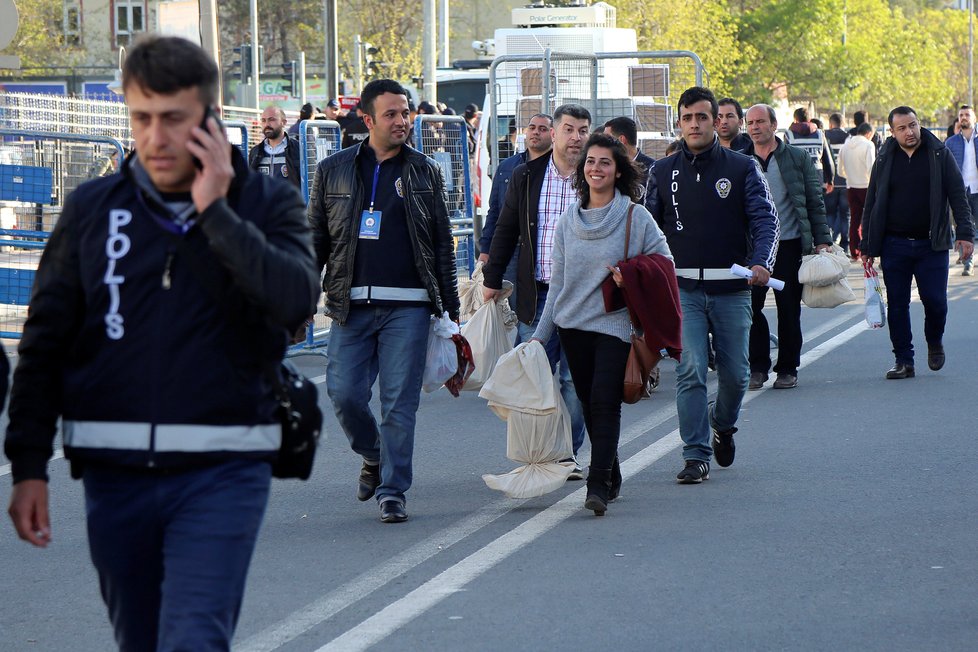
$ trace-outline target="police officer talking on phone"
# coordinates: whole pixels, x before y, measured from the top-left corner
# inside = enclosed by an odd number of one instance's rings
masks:
[[[245,578],[269,494],[272,461],[281,443],[278,403],[262,370],[284,354],[286,335],[315,310],[319,287],[304,207],[295,190],[249,170],[243,156],[230,145],[216,117],[201,122],[218,97],[218,66],[201,48],[182,38],[149,36],[139,39],[125,60],[122,81],[136,149],[117,173],[82,184],[68,197],[39,265],[15,370],[5,451],[11,461],[13,485],[9,512],[19,537],[37,547],[58,545],[48,512],[48,468],[58,417],[62,418],[64,449],[73,476],[83,481],[90,551],[119,650],[229,650],[243,595]]]

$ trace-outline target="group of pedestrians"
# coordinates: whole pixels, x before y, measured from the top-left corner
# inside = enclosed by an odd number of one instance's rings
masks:
[[[228,650],[239,612],[248,567],[269,494],[271,469],[282,436],[273,376],[291,333],[313,313],[321,290],[332,322],[326,374],[329,398],[352,450],[362,459],[355,496],[377,502],[383,523],[405,522],[412,476],[415,429],[431,315],[460,318],[454,249],[441,167],[410,146],[411,110],[406,89],[393,80],[373,80],[362,89],[360,109],[366,137],[318,164],[308,207],[294,187],[298,173],[283,113],[273,106],[261,115],[265,140],[244,157],[230,145],[216,117],[219,70],[201,48],[177,37],[148,36],[135,43],[122,69],[135,146],[118,173],[83,184],[68,198],[39,266],[13,381],[5,449],[14,479],[9,512],[19,537],[41,548],[52,542],[46,474],[59,417],[72,474],[83,481],[91,555],[120,650]],[[520,339],[544,345],[573,422],[574,473],[584,476],[576,457],[587,435],[592,450],[584,507],[601,515],[621,492],[619,445],[623,378],[637,311],[672,315],[677,331],[656,333],[678,361],[676,399],[683,450],[678,483],[698,484],[709,478],[711,460],[724,467],[734,463],[740,408],[747,389],[765,381],[771,366],[764,298],[772,272],[787,283],[777,300],[780,341],[775,387],[795,387],[802,343],[797,271],[801,256],[831,243],[822,196],[835,172],[817,167],[814,155],[778,139],[775,111],[764,104],[743,111],[736,101],[693,86],[678,99],[679,150],[652,164],[638,156],[634,121],[618,118],[596,128],[586,107],[570,103],[529,119],[526,152],[499,166],[483,255],[486,300],[494,300],[507,276],[515,281]],[[888,116],[893,135],[870,168],[859,248],[867,264],[881,256],[896,364],[886,378],[914,376],[909,310],[910,282],[915,279],[924,304],[928,365],[942,367],[949,249],[953,242],[967,262],[973,253],[972,191],[973,133],[959,156],[920,127],[913,109],[898,106]],[[718,381],[715,401],[706,391],[711,333]],[[619,290],[633,303],[610,310],[605,297]],[[867,168],[867,159],[845,157],[847,142],[840,152],[847,169]],[[381,406],[379,420],[369,406],[376,382]],[[750,269],[747,281],[730,275],[734,263]],[[629,292],[635,280],[664,292]]]

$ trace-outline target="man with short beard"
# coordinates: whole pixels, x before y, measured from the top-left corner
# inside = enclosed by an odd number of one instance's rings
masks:
[[[976,162],[978,150],[978,139],[975,132],[975,113],[972,107],[963,104],[958,111],[958,132],[948,138],[945,143],[955,160],[962,175],[971,208],[973,221],[978,220],[978,166]],[[962,276],[973,276],[973,259],[959,258],[957,262],[964,265]]]
[[[740,132],[744,124],[744,112],[738,101],[730,97],[726,97],[718,100],[719,112],[719,121],[717,129],[717,134],[721,146],[736,151],[742,151],[751,145],[751,139],[747,134]]]
[[[287,135],[286,128],[287,121],[283,110],[276,106],[269,106],[262,112],[261,125],[265,139],[249,152],[249,168],[270,177],[290,181],[298,190],[301,186],[299,143]]]

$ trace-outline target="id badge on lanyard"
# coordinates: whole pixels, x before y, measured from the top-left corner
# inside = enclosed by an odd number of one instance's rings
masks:
[[[380,163],[378,162],[375,168],[372,191],[371,195],[370,208],[362,211],[359,232],[359,239],[379,240],[382,216],[382,211],[375,211],[374,208],[380,169]]]

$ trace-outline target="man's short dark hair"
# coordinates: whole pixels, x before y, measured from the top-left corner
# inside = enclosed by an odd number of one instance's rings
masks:
[[[891,128],[893,124],[893,120],[894,116],[899,115],[912,115],[916,118],[916,111],[912,108],[908,106],[898,106],[890,111],[887,120]]]
[[[589,124],[592,122],[592,117],[588,109],[581,105],[577,104],[563,104],[554,111],[553,118],[553,124],[559,123],[562,117],[566,115],[579,120],[587,120]]]
[[[793,113],[794,119],[799,122],[809,122],[809,117],[807,109],[804,107],[798,107]]]
[[[616,137],[623,136],[628,144],[633,147],[637,146],[637,125],[634,120],[626,116],[619,116],[607,121],[603,127],[611,130],[612,134]]]
[[[964,110],[974,110],[972,109],[974,108],[969,105],[962,105],[959,107],[959,111]]]
[[[741,121],[744,117],[744,112],[741,106],[737,100],[731,97],[724,97],[718,101],[718,106],[731,105],[735,107],[735,111],[738,117]]]
[[[856,135],[864,135],[869,134],[873,132],[873,127],[868,123],[865,122],[856,127]]]
[[[183,90],[196,87],[201,101],[206,106],[216,105],[219,97],[219,72],[215,61],[199,46],[183,38],[148,34],[138,38],[127,54],[122,68],[122,86],[124,90],[134,83],[142,90],[158,94],[171,95]]]
[[[545,118],[549,123],[551,127],[553,123],[553,117],[548,114],[542,113],[536,113],[530,117],[530,118],[527,122],[527,127],[531,121],[536,118]]]
[[[853,113],[853,119],[856,126],[868,121],[868,112],[860,110]]]
[[[393,79],[379,79],[369,82],[362,90],[360,96],[360,102],[363,112],[375,119],[374,110],[374,102],[377,97],[386,93],[391,93],[397,95],[402,95],[408,98],[408,93],[406,89]]]
[[[842,117],[840,113],[832,113],[829,118],[830,125],[834,125],[836,128],[841,127],[842,121]]]
[[[712,91],[706,88],[694,86],[685,90],[680,97],[677,104],[677,111],[681,114],[682,107],[689,107],[698,102],[706,100],[710,102],[712,115],[714,121],[718,117],[719,105]]]
[[[304,103],[300,109],[299,114],[299,120],[306,120],[311,118],[315,109],[311,103]]]

